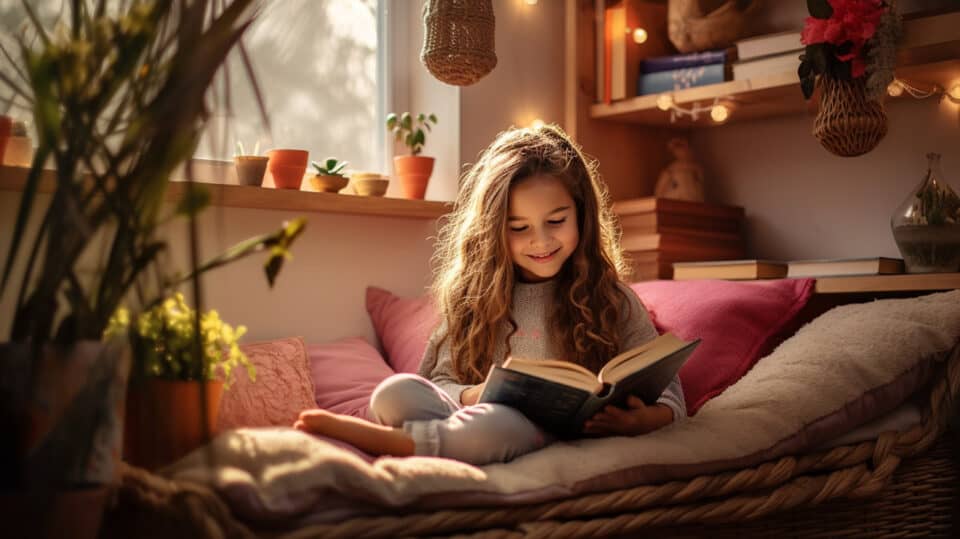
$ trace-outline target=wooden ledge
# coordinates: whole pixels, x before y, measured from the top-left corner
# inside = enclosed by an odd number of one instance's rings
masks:
[[[210,183],[201,183],[211,194],[212,204],[216,206],[258,209],[388,217],[431,220],[436,219],[449,212],[450,204],[445,202],[376,197],[369,197],[298,190],[287,190],[250,186]],[[26,167],[0,166],[0,190],[13,191],[22,191],[29,171]],[[45,170],[39,188],[40,192],[51,193],[55,183],[54,170]],[[183,182],[175,181],[170,184],[166,196],[169,201],[178,201],[185,191]]]

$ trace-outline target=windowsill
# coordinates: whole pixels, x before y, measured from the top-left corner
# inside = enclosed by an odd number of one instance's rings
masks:
[[[294,211],[420,219],[436,219],[450,211],[450,204],[445,202],[379,197],[372,197],[318,192],[306,190],[289,190],[266,187],[246,186],[229,183],[233,168],[232,163],[225,163],[196,160],[194,175],[207,181],[197,181],[210,191],[213,206],[274,210]],[[3,165],[0,168],[0,190],[13,191],[23,191],[29,168]],[[53,191],[55,179],[53,170],[45,170],[38,191],[49,193]],[[183,195],[184,189],[182,181],[172,181],[167,191],[167,200],[177,200]]]

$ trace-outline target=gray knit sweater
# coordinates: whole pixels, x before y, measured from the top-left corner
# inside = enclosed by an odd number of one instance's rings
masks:
[[[516,283],[513,294],[512,314],[519,327],[510,338],[511,355],[535,359],[561,358],[558,341],[550,338],[548,321],[551,304],[554,300],[555,280],[538,283]],[[438,346],[446,332],[445,324],[441,323],[431,336],[419,369],[418,373],[432,381],[459,403],[462,391],[471,386],[459,384],[455,376],[448,341]],[[655,338],[657,333],[646,310],[632,290],[621,284],[629,299],[628,312],[621,313],[621,319],[619,351],[626,350]],[[686,417],[686,407],[679,379],[675,377],[658,401],[673,409],[675,421]],[[499,365],[506,357],[506,347],[502,342],[495,352],[495,362]]]

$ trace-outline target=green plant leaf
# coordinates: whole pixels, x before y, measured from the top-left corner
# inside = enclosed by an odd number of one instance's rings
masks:
[[[197,215],[209,206],[212,198],[209,190],[189,181],[186,185],[185,191],[182,197],[178,202],[175,213],[182,216]]]
[[[386,120],[386,125],[389,130],[394,130],[397,123],[397,115],[392,112],[387,115]]]
[[[400,126],[404,129],[409,131],[412,127],[412,118],[409,112],[404,112],[400,119]]]
[[[421,145],[425,143],[425,132],[421,129],[417,129],[414,134],[413,143],[415,145]]]
[[[833,10],[828,1],[829,0],[807,0],[807,5],[809,13],[814,17],[820,19],[829,19],[833,14]]]
[[[429,116],[429,118],[432,122],[436,124],[438,120],[435,114],[431,113]]]

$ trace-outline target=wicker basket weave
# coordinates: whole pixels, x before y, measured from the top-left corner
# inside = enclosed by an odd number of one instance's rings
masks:
[[[424,6],[425,37],[421,54],[421,61],[432,75],[441,81],[452,85],[465,86],[475,83],[492,70],[497,64],[494,35],[495,31],[495,20],[491,0],[428,0]]]
[[[814,123],[813,134],[825,149],[839,156],[849,157],[863,155],[876,147],[887,132],[887,118],[881,102],[868,99],[865,94],[865,83],[863,77],[847,81],[822,76],[819,80],[821,87],[820,107]]]

